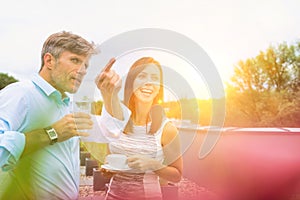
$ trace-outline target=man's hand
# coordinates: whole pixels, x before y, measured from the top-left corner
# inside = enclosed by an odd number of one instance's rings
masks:
[[[64,117],[53,124],[52,123],[51,127],[54,128],[58,136],[58,142],[62,142],[69,139],[70,138],[76,136],[87,136],[90,134],[83,132],[78,132],[81,130],[91,129],[93,125],[93,121],[91,120],[91,116],[85,113],[71,113],[73,114],[68,114],[64,116]],[[24,156],[42,148],[49,145],[50,143],[49,137],[46,133],[43,128],[34,130],[25,133],[26,138],[25,144],[26,144],[23,152],[21,156],[23,157]]]
[[[75,136],[88,136],[89,134],[85,132],[80,132],[80,130],[92,129],[93,125],[93,122],[90,115],[85,113],[80,112],[78,113],[73,113],[65,115],[63,118],[53,124],[52,126],[56,131],[58,135],[58,142],[61,142]]]

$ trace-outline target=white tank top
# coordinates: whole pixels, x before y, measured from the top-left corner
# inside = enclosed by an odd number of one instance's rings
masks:
[[[128,156],[135,155],[142,155],[153,158],[157,160],[162,163],[164,159],[163,149],[161,143],[161,138],[164,127],[168,121],[166,118],[156,133],[152,134],[147,134],[146,130],[150,131],[151,124],[149,123],[146,129],[146,126],[133,126],[133,132],[126,134],[122,133],[119,139],[110,143],[109,148],[111,153],[123,154]],[[161,193],[159,181],[159,177],[153,172],[149,171],[144,174],[142,179],[144,193],[140,195],[144,195],[147,197],[156,197],[161,196]],[[125,192],[136,191],[134,195],[138,195],[137,191],[139,188],[134,188],[135,183],[128,183],[130,174],[126,177],[127,182],[126,191],[122,191]],[[126,176],[124,175],[119,175],[111,180],[111,189],[113,190],[115,184],[122,185],[121,183],[116,183],[124,178],[119,176]],[[116,195],[114,191],[107,191],[112,192]],[[119,186],[115,188],[120,188]]]

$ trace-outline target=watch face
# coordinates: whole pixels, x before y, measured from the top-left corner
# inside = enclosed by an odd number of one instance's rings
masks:
[[[56,138],[57,136],[56,132],[52,129],[48,130],[48,133],[51,138]]]
[[[48,130],[47,131],[47,132],[51,140],[56,139],[57,139],[57,134],[53,128]]]
[[[49,127],[44,129],[48,136],[50,140],[50,145],[51,145],[57,142],[58,138],[58,136],[54,128]]]

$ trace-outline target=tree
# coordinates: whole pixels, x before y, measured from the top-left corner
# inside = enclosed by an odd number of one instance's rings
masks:
[[[295,62],[292,63],[292,66],[294,74],[293,79],[291,81],[290,85],[294,92],[296,92],[300,91],[300,54],[299,56],[300,48],[300,41],[298,41],[295,46],[295,54],[297,55],[295,59]]]
[[[300,111],[299,106],[300,66],[300,44],[299,42],[289,46],[287,43],[283,43],[276,46],[270,46],[265,52],[261,51],[258,56],[246,60],[245,62],[241,61],[235,67],[234,75],[228,84],[226,93],[227,97],[227,112],[226,125],[253,126],[299,126],[299,119],[298,121]],[[242,119],[242,124],[239,120]]]
[[[1,90],[5,87],[10,84],[19,81],[13,77],[8,75],[9,74],[1,73],[0,74],[0,90]]]
[[[238,112],[245,117],[248,121],[247,125],[252,126],[261,120],[260,105],[257,103],[260,102],[260,98],[261,98],[259,94],[263,92],[268,89],[265,86],[267,78],[263,71],[259,66],[256,59],[248,59],[244,62],[240,60],[234,70],[235,75],[231,79],[231,84],[227,84],[227,116],[233,115],[233,112]],[[235,126],[237,121],[233,120]],[[228,121],[225,123],[228,124]]]

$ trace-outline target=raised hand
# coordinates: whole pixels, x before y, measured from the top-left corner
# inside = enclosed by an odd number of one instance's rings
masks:
[[[114,94],[117,94],[121,88],[121,79],[119,75],[113,70],[111,70],[112,65],[114,64],[116,60],[113,57],[107,64],[97,77],[96,76],[95,82],[103,97],[104,98],[109,97]]]
[[[123,115],[122,112],[119,97],[118,99],[118,94],[120,90],[122,85],[120,76],[113,70],[111,70],[112,65],[114,64],[115,60],[113,57],[96,78],[95,82],[98,88],[101,92],[104,102],[105,107],[108,113],[109,113],[116,118],[121,119],[123,119]]]

